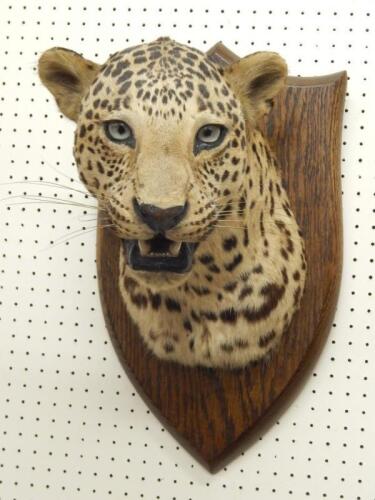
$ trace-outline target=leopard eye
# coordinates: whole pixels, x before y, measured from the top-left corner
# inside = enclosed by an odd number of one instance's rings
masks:
[[[195,149],[194,147],[196,153],[203,149],[209,149],[217,147],[223,140],[226,134],[227,130],[224,126],[215,124],[207,124],[200,128],[196,134],[195,143]]]
[[[125,122],[118,120],[112,120],[104,123],[105,132],[108,138],[112,141],[116,143],[125,144],[129,146],[134,147],[135,140],[131,128]]]

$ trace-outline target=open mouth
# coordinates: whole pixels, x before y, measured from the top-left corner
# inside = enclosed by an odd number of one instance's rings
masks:
[[[192,266],[193,255],[198,243],[178,242],[172,241],[159,234],[148,240],[122,240],[123,245],[126,255],[128,264],[132,269],[145,271],[156,272],[167,271],[169,272],[182,273],[188,272]]]

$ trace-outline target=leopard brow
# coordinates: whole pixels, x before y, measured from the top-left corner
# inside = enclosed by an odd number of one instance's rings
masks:
[[[196,124],[198,124],[200,128],[207,125],[217,125],[225,127],[229,129],[231,125],[231,124],[228,120],[224,120],[223,118],[216,115],[207,114],[207,112],[205,111],[198,111],[194,117],[195,119]]]

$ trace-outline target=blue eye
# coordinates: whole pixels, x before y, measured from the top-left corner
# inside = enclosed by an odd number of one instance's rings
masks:
[[[207,124],[200,128],[196,134],[194,150],[196,154],[203,149],[211,149],[216,147],[221,144],[227,132],[226,127],[216,124]]]
[[[125,144],[131,147],[134,147],[135,141],[133,133],[131,129],[125,122],[118,120],[112,120],[104,123],[104,129],[107,136],[113,142],[121,144]]]

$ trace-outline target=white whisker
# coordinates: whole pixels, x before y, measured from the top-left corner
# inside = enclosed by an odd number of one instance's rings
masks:
[[[240,205],[240,201],[230,201],[230,202],[219,204],[215,204],[215,207],[218,208],[222,207],[224,208],[230,206],[236,205],[238,206]]]
[[[88,228],[82,229],[84,230],[79,230],[78,234],[73,234],[73,236],[69,236],[64,238],[63,240],[48,246],[40,250],[39,251],[39,252],[43,252],[61,244],[66,243],[71,240],[88,233],[90,233],[95,230],[100,226],[93,226],[95,227]],[[115,225],[113,224],[108,224],[110,225],[105,225],[100,227],[101,229],[104,228],[109,227]],[[58,239],[61,240],[61,237]]]
[[[80,222],[89,222],[97,220],[97,212],[95,213],[90,213],[78,214],[75,218]],[[90,217],[90,219],[87,219],[87,217]]]
[[[240,219],[225,219],[227,218],[220,219],[220,218],[216,220],[219,222],[234,222],[243,223],[244,221]]]
[[[24,184],[39,185],[44,185],[50,187],[55,187],[59,188],[76,192],[82,194],[86,197],[91,197],[95,199],[96,199],[91,193],[68,186],[56,182],[48,181],[38,181],[34,180],[28,181],[24,180],[26,181],[17,181],[0,183],[0,185]]]
[[[247,226],[242,226],[220,225],[215,224],[210,227],[220,228],[224,228],[237,229],[243,229]]]
[[[56,243],[59,242],[64,239],[69,240],[69,237],[75,234],[80,232],[82,233],[86,231],[86,230],[90,230],[96,228],[102,229],[108,227],[114,226],[114,224],[108,224],[104,225],[97,225],[93,227],[88,227],[90,228],[83,227],[79,229],[71,231],[68,233],[59,237],[56,239],[55,240]]]
[[[79,206],[85,208],[90,208],[98,210],[104,210],[94,205],[90,205],[70,200],[62,199],[55,197],[44,196],[32,195],[14,195],[0,200],[1,201],[5,201],[10,199],[19,198],[34,200],[30,202],[23,202],[11,203],[8,205],[18,205],[36,203],[44,203],[61,204],[66,205]]]
[[[43,252],[52,248],[58,245],[60,245],[69,241],[75,238],[91,232],[95,230],[97,228],[95,227],[93,228],[89,228],[84,230],[79,233],[67,238],[66,239],[53,244],[40,250],[40,252]]]
[[[50,168],[51,168],[60,175],[66,178],[72,182],[76,182],[78,184],[82,185],[82,183],[81,181],[69,176],[63,172],[60,171],[55,167],[48,161],[44,159],[43,162]]]
[[[225,211],[219,211],[218,214],[219,215],[231,214],[236,215],[243,215],[247,212],[243,211],[229,210]]]
[[[9,203],[8,206],[15,206],[20,205],[25,206],[23,205],[42,204],[62,205],[67,206],[75,206],[83,208],[94,208],[96,207],[81,204],[77,203],[68,203],[60,201],[54,201],[56,202],[45,200],[39,200],[37,201],[30,201],[13,203]]]

